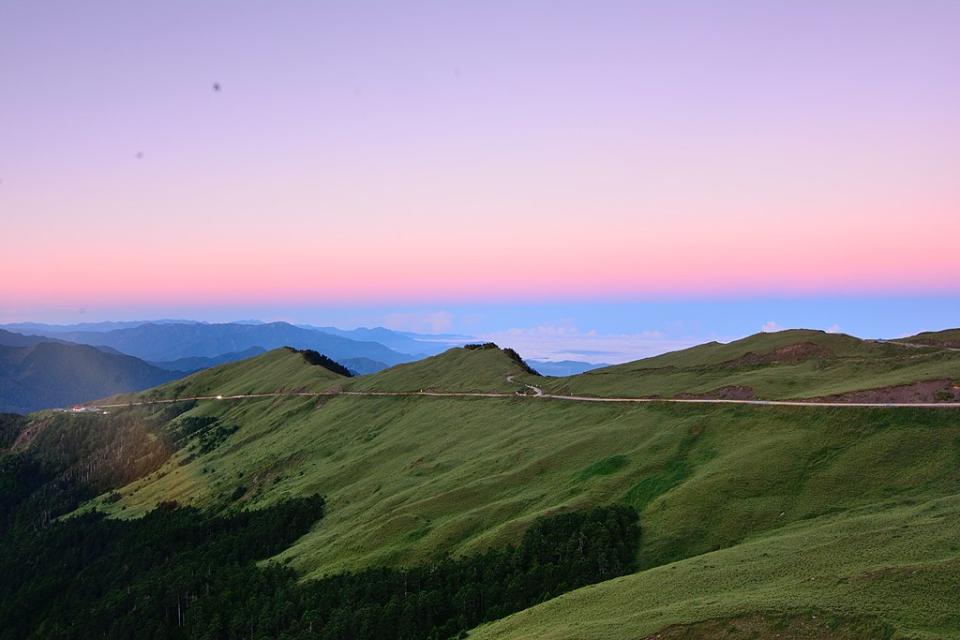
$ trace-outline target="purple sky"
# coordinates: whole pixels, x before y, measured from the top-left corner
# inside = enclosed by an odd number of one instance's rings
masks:
[[[381,309],[354,314],[367,325],[409,306],[426,315],[483,303],[530,329],[573,317],[549,311],[604,300],[623,334],[647,331],[629,310],[637,300],[780,300],[884,299],[904,330],[917,324],[902,299],[921,297],[953,310],[960,290],[960,185],[956,167],[960,142],[960,2],[848,2],[151,2],[3,2],[0,7],[0,320],[64,318],[77,312],[124,315],[221,317],[225,308],[247,317],[279,317],[291,309]],[[518,309],[536,300],[545,310],[540,321]],[[777,318],[745,318],[742,333]]]

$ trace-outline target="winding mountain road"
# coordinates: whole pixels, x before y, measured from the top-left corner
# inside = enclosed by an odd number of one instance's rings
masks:
[[[600,403],[636,403],[647,404],[658,403],[810,407],[844,408],[848,407],[871,408],[909,408],[960,409],[960,402],[933,402],[903,403],[782,400],[755,400],[688,398],[613,397],[582,396],[545,393],[542,388],[514,380],[514,375],[508,375],[505,380],[532,390],[533,394],[517,392],[459,392],[425,391],[396,392],[386,391],[350,391],[338,390],[315,392],[282,391],[267,393],[181,397],[169,399],[145,400],[126,403],[100,404],[89,405],[96,410],[173,403],[187,401],[225,401],[264,398],[295,397],[311,397],[318,398],[342,396],[363,397],[423,397],[452,398],[515,398]]]
[[[519,382],[515,382],[514,377],[515,373],[510,375],[506,376],[506,380],[512,384],[518,384],[523,386],[533,391],[535,396],[545,396],[543,389],[530,384]]]

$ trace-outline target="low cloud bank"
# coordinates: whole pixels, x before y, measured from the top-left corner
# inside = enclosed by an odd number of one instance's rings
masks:
[[[685,337],[681,338],[668,336],[659,331],[641,331],[636,333],[602,334],[592,330],[583,331],[571,324],[541,325],[530,328],[512,328],[506,331],[484,334],[482,338],[516,350],[525,358],[539,360],[575,360],[597,363],[617,364],[689,347],[704,342],[703,338]]]

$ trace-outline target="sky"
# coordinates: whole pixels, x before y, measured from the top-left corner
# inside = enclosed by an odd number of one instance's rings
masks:
[[[0,0],[0,321],[183,317],[200,319],[279,318],[322,324],[381,324],[510,336],[558,354],[591,349],[601,339],[633,336],[611,358],[661,337],[661,345],[799,324],[885,335],[960,324],[960,181],[957,176],[960,115],[960,3],[951,1],[734,2],[218,2],[60,2]]]

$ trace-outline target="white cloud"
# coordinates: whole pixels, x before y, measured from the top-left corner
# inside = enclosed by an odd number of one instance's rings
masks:
[[[835,334],[841,333],[841,328],[839,324],[835,323],[826,329],[827,334],[828,333]]]
[[[551,325],[539,325],[533,328],[514,328],[508,329],[506,333],[512,336],[551,336],[553,337],[578,335],[579,332],[575,326],[571,324],[553,324]]]
[[[768,321],[762,325],[761,330],[763,332],[767,332],[769,333],[782,331],[786,328],[780,325],[774,321]]]
[[[454,315],[449,312],[440,310],[435,312],[419,313],[394,313],[387,316],[383,321],[383,325],[387,328],[399,331],[406,331],[422,333],[443,333],[449,331],[453,325]]]
[[[703,340],[671,338],[658,331],[644,331],[626,334],[602,334],[593,329],[582,331],[570,323],[558,323],[526,328],[513,328],[503,331],[481,335],[482,340],[495,342],[501,346],[514,348],[525,358],[537,360],[575,360],[596,363],[621,363],[693,346]]]

